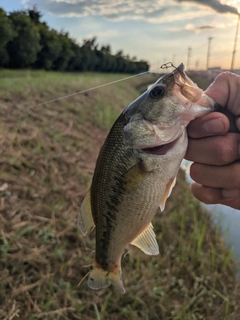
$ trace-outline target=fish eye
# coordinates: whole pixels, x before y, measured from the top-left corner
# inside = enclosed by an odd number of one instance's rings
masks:
[[[150,92],[150,97],[153,99],[158,99],[162,98],[165,94],[165,87],[161,85],[156,85],[158,86],[153,87],[151,91]]]

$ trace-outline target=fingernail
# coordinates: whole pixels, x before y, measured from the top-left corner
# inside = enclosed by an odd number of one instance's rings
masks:
[[[224,124],[221,118],[219,118],[217,119],[209,120],[203,124],[203,129],[204,127],[205,132],[210,133],[223,133],[225,128]]]
[[[222,192],[223,197],[230,198],[234,198],[238,196],[240,192],[238,189],[231,190],[227,189],[223,189]]]

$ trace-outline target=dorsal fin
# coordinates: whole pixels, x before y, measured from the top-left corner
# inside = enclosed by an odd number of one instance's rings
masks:
[[[145,254],[150,255],[155,255],[159,254],[159,249],[158,244],[156,240],[156,236],[153,230],[153,228],[152,223],[150,223],[147,228],[142,231],[131,243],[133,245],[134,245],[143,251]]]
[[[94,228],[95,226],[94,221],[92,216],[91,203],[91,188],[90,188],[87,193],[84,199],[80,208],[80,211],[78,215],[78,224],[80,228],[80,229],[84,236],[88,235]]]

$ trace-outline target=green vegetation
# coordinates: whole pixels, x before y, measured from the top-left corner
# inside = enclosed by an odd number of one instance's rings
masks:
[[[85,38],[81,46],[73,39],[71,39],[68,33],[63,31],[59,32],[49,28],[47,24],[41,21],[41,13],[34,7],[26,11],[13,11],[8,14],[0,7],[0,67],[15,68],[29,68],[50,70],[71,71],[84,71],[119,72],[135,73],[147,71],[149,66],[145,60],[137,61],[138,58],[125,55],[121,49],[115,54],[111,54],[111,49],[109,45],[101,46],[96,42],[96,37],[86,40]]]
[[[152,320],[189,319],[239,319],[240,314],[239,297],[239,286],[234,277],[235,267],[231,257],[231,252],[227,250],[218,231],[212,229],[210,218],[192,196],[181,171],[177,184],[164,212],[157,214],[154,220],[154,226],[160,249],[160,256],[153,257],[142,254],[137,248],[129,247],[129,252],[122,258],[123,277],[127,293],[123,295],[112,287],[96,292],[87,287],[86,279],[79,283],[88,272],[94,256],[94,233],[87,238],[83,238],[77,227],[76,219],[81,202],[90,183],[98,151],[107,133],[117,114],[133,100],[147,84],[155,80],[153,76],[137,77],[133,79],[33,108],[28,108],[42,102],[118,79],[124,75],[86,73],[80,74],[23,71],[19,72],[5,70],[0,73],[0,138],[1,142],[0,177],[0,319],[13,320],[70,320],[75,319],[88,320],[147,319]]]

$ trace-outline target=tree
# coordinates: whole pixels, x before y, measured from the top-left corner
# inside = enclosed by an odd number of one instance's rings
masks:
[[[99,61],[98,54],[99,50],[96,48],[98,48],[98,44],[96,42],[96,37],[91,38],[93,39],[87,39],[89,40],[84,39],[83,41],[83,45],[81,46],[82,64],[82,70],[97,71],[101,71],[99,67]]]
[[[16,11],[9,14],[9,19],[16,33],[15,37],[10,41],[8,42],[6,47],[10,58],[9,67],[14,68],[21,68],[30,67],[37,59],[37,55],[41,48],[39,40],[40,38],[38,27],[32,22],[30,18],[25,11]]]
[[[54,30],[50,30],[48,26],[44,23],[39,23],[38,25],[40,37],[40,41],[41,49],[38,53],[36,62],[34,63],[34,67],[42,69],[49,70],[53,69],[54,65],[54,64],[59,57],[62,49],[62,45],[60,41],[59,40],[59,34]]]
[[[118,50],[116,54],[116,57],[123,57],[123,51],[122,50]]]
[[[68,64],[68,70],[71,71],[82,71],[83,69],[83,56],[81,47],[74,41],[72,43],[72,47],[73,55]]]
[[[8,53],[6,49],[6,45],[9,41],[13,39],[16,34],[16,33],[13,28],[10,21],[7,16],[4,10],[0,8],[0,54],[0,66],[3,66],[1,67],[8,65],[9,61],[9,57]]]
[[[72,49],[72,41],[69,37],[68,33],[67,32],[63,32],[58,35],[58,42],[60,46],[61,44],[61,49],[59,53],[58,57],[54,62],[53,67],[55,70],[59,70],[63,71],[68,69],[68,65],[71,59],[74,55],[74,53]]]
[[[8,15],[0,7],[0,67],[21,68],[36,68],[49,70],[90,71],[119,72],[125,72],[134,73],[148,70],[148,64],[144,61],[138,61],[133,56],[132,60],[129,55],[124,55],[121,49],[113,56],[110,45],[103,45],[99,48],[96,37],[89,39],[84,39],[81,46],[73,39],[71,39],[68,33],[63,31],[59,32],[49,28],[45,22],[41,22],[42,13],[35,7],[24,11],[16,11],[12,12]]]
[[[84,39],[83,42],[83,47],[88,48],[91,50],[96,50],[98,46],[98,44],[96,44],[96,37],[91,38],[93,39],[87,39],[89,40]]]
[[[101,46],[101,47],[100,51],[105,54],[111,54],[111,50],[110,45],[105,45],[107,46]]]
[[[29,8],[27,12],[28,14],[28,15],[30,18],[33,23],[34,21],[34,24],[39,24],[40,22],[41,16],[42,18],[42,13],[38,10],[36,6],[33,6],[30,10]]]

